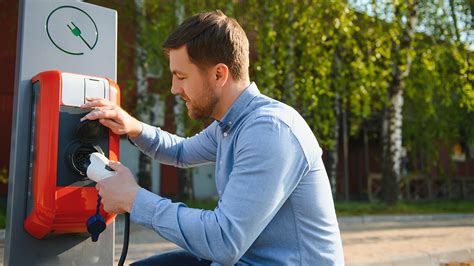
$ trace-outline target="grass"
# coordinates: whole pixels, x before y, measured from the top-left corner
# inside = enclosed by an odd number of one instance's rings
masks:
[[[214,210],[217,205],[217,201],[213,200],[202,200],[204,201],[198,200],[187,200],[189,201],[185,201],[185,203],[188,207],[200,209],[209,210]]]
[[[432,201],[420,202],[400,201],[394,206],[388,206],[382,203],[375,203],[351,201],[352,202],[338,201],[335,203],[337,216],[375,215],[400,214],[432,214],[455,213],[474,213],[474,201],[446,201]],[[189,207],[209,210],[213,210],[218,202],[212,200],[202,201],[193,200],[195,201],[186,201],[186,203]],[[0,228],[5,228],[6,214],[6,208],[0,207]]]
[[[452,201],[444,200],[442,201],[420,201],[416,202],[412,201],[400,201],[395,206],[391,206],[381,203],[360,202],[354,201],[347,202],[345,201],[337,201],[335,204],[337,216],[375,215],[402,214],[432,214],[455,213],[474,213],[474,201]],[[186,203],[189,207],[210,210],[214,209],[217,203],[211,200],[207,201],[186,201]]]
[[[6,222],[6,208],[2,207],[0,207],[0,229],[1,229],[5,228]]]

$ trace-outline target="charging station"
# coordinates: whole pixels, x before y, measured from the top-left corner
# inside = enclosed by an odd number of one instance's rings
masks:
[[[40,73],[32,78],[33,93],[31,134],[30,141],[30,167],[28,183],[27,214],[24,225],[26,231],[36,238],[41,239],[52,233],[83,233],[88,232],[86,224],[90,216],[94,216],[97,210],[98,195],[94,182],[89,179],[86,173],[90,162],[90,155],[96,152],[116,161],[119,159],[119,136],[113,133],[97,121],[87,120],[81,123],[80,119],[91,110],[79,108],[85,102],[87,97],[93,97],[107,99],[119,105],[119,86],[112,81],[104,78],[87,76],[52,70]],[[111,223],[116,215],[107,214],[99,203],[99,212],[106,225]]]
[[[85,220],[96,211],[98,201],[94,183],[85,177],[87,155],[96,152],[118,161],[119,138],[96,122],[80,123],[79,119],[89,111],[79,108],[87,96],[105,98],[119,103],[119,92],[115,82],[116,78],[117,30],[117,13],[113,10],[77,1],[35,0],[22,0],[20,4],[12,133],[10,160],[7,220],[4,261],[4,265],[114,265],[114,215],[107,214],[103,209],[98,209],[108,225],[97,241],[93,242],[86,232]]]

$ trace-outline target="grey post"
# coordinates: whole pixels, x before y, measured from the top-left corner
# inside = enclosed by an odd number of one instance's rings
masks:
[[[114,265],[114,224],[110,225],[101,235],[99,241],[94,243],[84,234],[71,234],[57,235],[40,240],[31,237],[23,228],[26,212],[27,185],[29,153],[32,87],[30,79],[39,72],[56,69],[72,73],[108,77],[116,81],[116,62],[117,44],[116,40],[117,24],[117,11],[78,1],[22,0],[20,4],[19,25],[18,29],[13,121],[10,160],[7,220],[4,261],[5,265]]]

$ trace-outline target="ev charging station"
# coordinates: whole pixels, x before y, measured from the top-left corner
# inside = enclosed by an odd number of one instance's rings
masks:
[[[114,265],[114,215],[107,214],[100,205],[93,181],[86,178],[84,162],[88,160],[90,154],[97,152],[118,161],[119,138],[97,122],[80,123],[79,119],[88,111],[79,107],[87,97],[100,97],[120,103],[119,89],[116,84],[117,46],[117,11],[78,1],[36,0],[21,0],[20,7],[17,46],[17,51],[11,150],[10,157],[9,182],[4,261],[4,265]],[[93,242],[87,232],[85,222],[94,213],[101,214],[107,227],[100,235],[98,241]]]

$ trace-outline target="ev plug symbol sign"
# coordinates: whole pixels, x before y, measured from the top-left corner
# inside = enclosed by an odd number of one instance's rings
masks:
[[[60,50],[65,53],[72,55],[82,55],[86,52],[93,50],[97,43],[99,35],[97,25],[90,15],[85,12],[85,11],[74,6],[60,6],[52,11],[47,18],[45,27],[48,36],[52,43]]]

